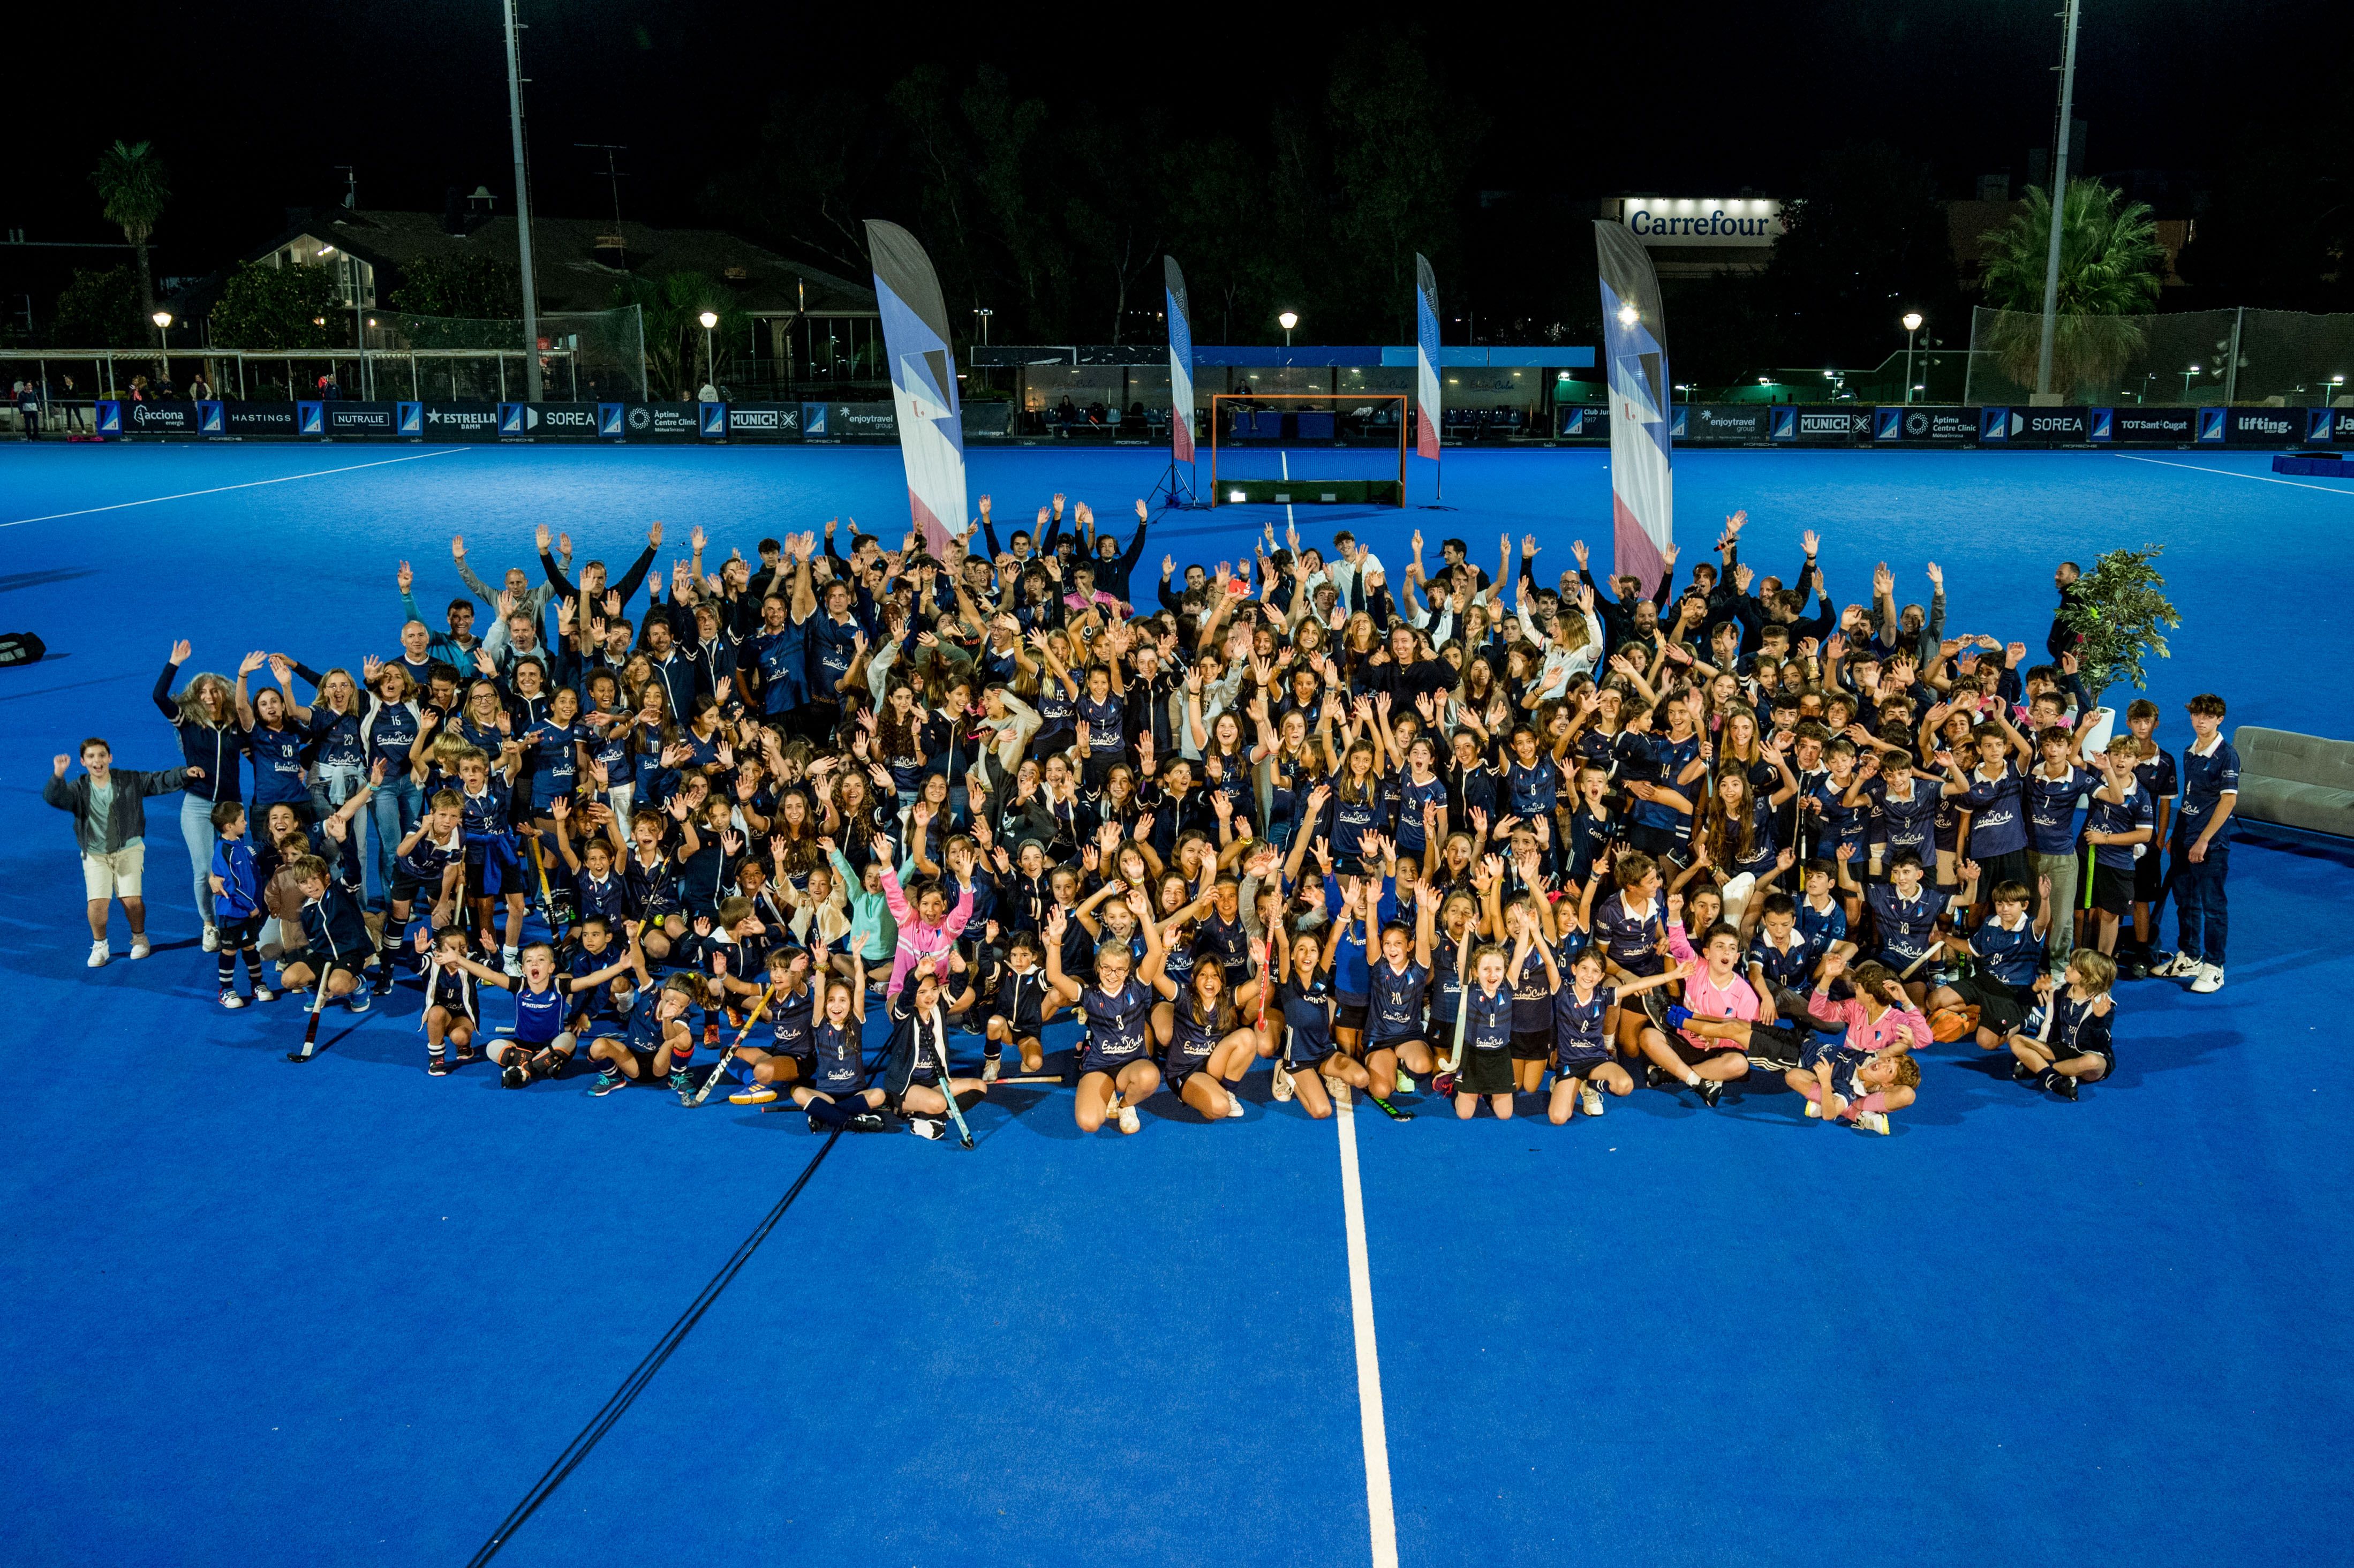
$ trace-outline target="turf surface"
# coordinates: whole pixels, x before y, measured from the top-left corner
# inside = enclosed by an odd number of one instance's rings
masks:
[[[146,693],[174,638],[215,670],[263,645],[324,665],[394,648],[396,560],[414,562],[424,603],[453,594],[450,535],[493,577],[546,521],[618,564],[655,516],[735,545],[836,516],[896,526],[906,502],[889,450],[223,446],[0,448],[0,627],[40,631],[51,660],[0,675],[0,880],[21,1086],[0,1149],[1,1562],[29,1563],[462,1563],[821,1148],[800,1119],[634,1092],[589,1101],[579,1078],[505,1094],[483,1068],[429,1080],[408,988],[362,1019],[330,1012],[320,1061],[293,1068],[294,1005],[218,1011],[169,799],[150,821],[154,958],[88,972],[70,835],[37,796],[51,755],[103,734],[125,767],[177,761]],[[2343,1561],[2352,1388],[2331,1346],[2354,1318],[2348,1133],[2326,1098],[2333,1029],[2304,998],[2344,989],[2342,858],[2247,843],[2233,853],[2231,984],[2209,999],[2154,980],[2126,988],[2116,1078],[2058,1105],[1942,1046],[1888,1140],[1801,1121],[1790,1095],[1755,1085],[1715,1109],[1639,1091],[1597,1122],[1356,1118],[1400,1562],[2075,1563]],[[1371,1560],[1336,1128],[1268,1101],[1260,1073],[1241,1124],[1209,1128],[1162,1095],[1136,1139],[1076,1134],[1066,1090],[1008,1089],[972,1115],[980,1148],[846,1138],[748,1266],[590,1457],[514,1536],[500,1562],[1352,1563]],[[1863,599],[1876,559],[1916,599],[1930,558],[1953,586],[1949,625],[2041,644],[2055,559],[2158,541],[2184,625],[2151,680],[2175,751],[2191,692],[2222,691],[2238,723],[2354,735],[2354,694],[2327,673],[2349,639],[2351,485],[2274,482],[2261,456],[1703,451],[1678,459],[1682,536],[1703,546],[1723,512],[1749,510],[1748,559],[1787,576],[1803,527],[1819,528],[1835,599]],[[1449,454],[1447,511],[1299,508],[1310,543],[1346,524],[1401,570],[1407,529],[1469,538],[1490,569],[1499,535],[1539,534],[1544,577],[1608,536],[1603,454]],[[1010,524],[1058,487],[1116,519],[1163,466],[1151,453],[976,452],[971,475]],[[1237,556],[1270,508],[1218,509],[1158,524],[1147,558]],[[1372,455],[1290,456],[1296,472],[1355,473]]]

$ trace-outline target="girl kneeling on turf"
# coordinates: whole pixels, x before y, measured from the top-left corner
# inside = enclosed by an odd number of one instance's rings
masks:
[[[824,1014],[812,1030],[816,1068],[809,1083],[790,1085],[789,1092],[794,1104],[806,1111],[811,1130],[843,1128],[860,1131],[880,1131],[886,1126],[879,1112],[886,1098],[882,1089],[868,1087],[861,1035],[867,985],[864,959],[854,950],[849,956],[850,974],[826,982]]]
[[[1075,1104],[1076,1124],[1089,1134],[1115,1117],[1123,1134],[1134,1134],[1140,1127],[1134,1107],[1158,1088],[1161,1075],[1149,1055],[1150,1017],[1156,994],[1174,999],[1177,987],[1165,975],[1165,950],[1142,890],[1129,887],[1125,895],[1148,944],[1145,958],[1131,969],[1131,953],[1126,941],[1109,940],[1096,948],[1096,981],[1089,987],[1066,975],[1062,950],[1072,916],[1058,904],[1049,914],[1044,933],[1047,983],[1054,992],[1085,1014],[1087,1034]]]
[[[1333,1021],[1338,1003],[1330,978],[1337,940],[1320,942],[1316,936],[1302,934],[1290,938],[1286,978],[1274,993],[1283,1033],[1282,1054],[1277,1059],[1277,1098],[1284,1098],[1287,1085],[1313,1118],[1324,1119],[1332,1114],[1328,1078],[1362,1090],[1371,1084],[1364,1068],[1340,1049],[1334,1036]],[[1375,889],[1362,884],[1345,896],[1341,920],[1362,919],[1360,902],[1377,894]]]
[[[1555,1052],[1555,1075],[1547,1113],[1553,1125],[1564,1125],[1577,1108],[1593,1118],[1604,1114],[1603,1089],[1620,1097],[1632,1092],[1633,1077],[1614,1060],[1610,1045],[1621,999],[1635,992],[1668,984],[1681,972],[1673,969],[1613,987],[1604,984],[1605,961],[1599,949],[1588,946],[1569,958],[1567,977],[1563,977],[1549,948],[1544,951],[1547,971],[1555,987],[1552,1000]]]
[[[1193,965],[1191,986],[1174,1000],[1153,1008],[1152,1028],[1164,1051],[1167,1084],[1186,1104],[1212,1121],[1243,1116],[1240,1098],[1226,1088],[1224,1079],[1239,1079],[1257,1054],[1257,1033],[1238,1013],[1222,966],[1205,959]]]

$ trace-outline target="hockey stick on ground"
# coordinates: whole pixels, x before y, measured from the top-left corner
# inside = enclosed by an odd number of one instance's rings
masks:
[[[722,1047],[717,1061],[692,1099],[686,1102],[690,1107],[698,1106],[705,1102],[723,1075],[734,1050],[742,1045],[751,1030],[758,1022],[774,993],[775,986],[771,983],[765,987],[753,1011],[733,1042]]]
[[[1454,1044],[1442,1070],[1450,1076],[1458,1070],[1466,1035],[1468,1032],[1468,1010],[1472,980],[1469,969],[1472,928],[1468,927],[1458,947],[1458,973],[1459,991],[1458,1010]]]
[[[288,1054],[287,1061],[299,1063],[308,1062],[314,1056],[323,1005],[332,965],[323,964],[312,1004],[309,1010],[303,1044],[300,1051]]]
[[[933,1046],[941,1076],[940,1091],[948,1107],[948,1114],[956,1126],[962,1149],[972,1150],[974,1142],[955,1095],[951,1071],[945,1045],[945,1029],[935,1033]]]

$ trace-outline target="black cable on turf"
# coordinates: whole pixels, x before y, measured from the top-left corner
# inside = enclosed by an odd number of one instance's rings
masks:
[[[627,1410],[783,1217],[841,1136],[836,1128],[782,1196],[582,1430],[576,1436],[469,1562],[469,1568],[480,1568],[491,1561],[514,1534],[582,1462]]]

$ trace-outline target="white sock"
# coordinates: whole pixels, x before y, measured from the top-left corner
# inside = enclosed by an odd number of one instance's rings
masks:
[[[1683,1080],[1688,1086],[1698,1086],[1702,1081],[1696,1072],[1687,1069],[1684,1074]]]
[[[502,952],[503,958],[508,959],[514,959],[518,954],[518,948],[513,945],[507,945],[503,948]]]

